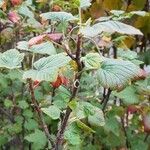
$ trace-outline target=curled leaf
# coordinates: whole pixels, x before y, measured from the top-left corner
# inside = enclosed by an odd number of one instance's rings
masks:
[[[15,23],[19,23],[20,19],[19,15],[15,12],[13,11],[8,13],[8,18],[11,22]]]

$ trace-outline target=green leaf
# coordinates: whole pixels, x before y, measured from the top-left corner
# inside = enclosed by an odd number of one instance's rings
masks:
[[[49,20],[49,19],[53,21],[59,21],[64,22],[76,20],[77,18],[72,15],[71,13],[63,12],[46,12],[48,13],[44,13],[40,15],[41,17],[47,20]]]
[[[42,29],[42,26],[40,22],[39,22],[34,18],[28,18],[27,21],[28,26],[31,26],[33,28]]]
[[[64,136],[65,140],[66,140],[72,145],[79,145],[81,143],[80,132],[80,131],[77,125],[75,124],[77,123],[72,123],[66,131],[65,130]]]
[[[89,115],[88,117],[88,121],[90,125],[95,126],[104,126],[105,125],[105,121],[104,116],[102,110],[97,107],[95,107],[95,113],[93,115]]]
[[[87,27],[82,27],[80,30],[80,31],[84,37],[94,37],[98,35],[100,33],[98,29],[96,29],[92,26],[85,26]]]
[[[69,56],[67,56],[63,53],[61,53],[47,57],[44,57],[35,62],[34,65],[35,69],[29,70],[24,72],[23,77],[23,79],[32,78],[30,79],[41,81],[51,81],[51,82],[56,80],[58,74],[59,68],[64,66],[68,64],[70,60],[71,60]]]
[[[113,15],[118,16],[119,16],[125,13],[125,11],[121,10],[112,10],[110,11]]]
[[[96,126],[103,126],[105,122],[104,117],[102,110],[95,106],[94,106],[91,104],[87,102],[77,102],[74,100],[69,103],[69,107],[73,110],[73,112],[76,116],[78,119],[82,119],[87,117],[88,119],[88,121],[91,125]]]
[[[25,136],[25,139],[29,142],[33,143],[34,150],[35,149],[43,149],[47,141],[47,139],[44,133],[40,130],[36,129],[34,133],[28,134],[30,135]]]
[[[118,21],[114,21],[110,20],[111,21],[100,22],[94,25],[93,24],[93,28],[97,30],[98,32],[97,34],[104,32],[113,33],[117,32],[122,34],[135,35],[143,35],[143,33],[138,29],[137,29],[134,27]]]
[[[97,76],[99,81],[102,86],[107,88],[116,89],[123,87],[132,79],[139,76],[139,71],[140,71],[139,67],[129,61],[118,60],[112,59],[106,59],[102,64],[100,69],[97,70]]]
[[[80,8],[85,9],[90,6],[91,6],[91,0],[80,0]]]
[[[126,87],[123,91],[119,92],[114,92],[113,94],[119,98],[126,104],[135,104],[139,102],[139,96],[136,92],[136,88],[133,86],[130,86]]]
[[[119,123],[115,117],[110,117],[112,118],[107,118],[106,121],[106,125],[105,123],[104,129],[110,132],[110,131],[117,136],[119,136],[119,131],[120,131],[119,127]]]
[[[30,11],[30,9],[25,5],[21,5],[19,8],[18,13],[19,11],[19,14],[26,16],[24,17],[34,18],[34,15],[32,11]]]
[[[12,80],[18,80],[22,81],[22,79],[23,71],[21,70],[9,70],[9,74],[8,72],[7,77],[8,78]]]
[[[67,107],[71,94],[65,87],[61,86],[57,89],[55,96],[53,98],[53,102],[54,100],[53,104],[57,106],[57,107],[61,109],[65,109]]]
[[[92,133],[90,132],[95,133],[95,131],[91,128],[81,121],[80,120],[76,120],[77,126],[83,130],[87,133]]]
[[[13,102],[11,100],[7,99],[4,101],[4,106],[7,108],[9,108],[13,106]]]
[[[24,50],[29,51],[35,53],[44,54],[53,55],[51,54],[56,54],[56,50],[54,46],[51,42],[46,42],[39,44],[34,45],[30,47],[29,46],[28,42],[24,41],[20,41],[22,42],[18,42],[17,48],[21,50]]]
[[[95,110],[94,111],[94,106],[91,104],[87,102],[78,102],[74,100],[69,103],[69,107],[73,110],[73,114],[74,112],[75,114],[78,119],[81,119],[85,118],[90,114],[94,114]]]
[[[51,42],[46,42],[44,43],[39,44],[35,45],[34,44],[31,48],[31,51],[35,53],[46,54],[53,55],[51,54],[56,54],[56,50],[54,46]]]
[[[18,53],[20,52],[15,49],[11,49],[9,50],[5,51],[7,52],[1,53],[0,54],[0,67],[4,67],[10,69],[20,68],[21,67],[21,63],[24,57],[24,53]]]
[[[24,126],[27,130],[33,130],[37,128],[38,128],[38,123],[33,119],[26,119]]]
[[[56,80],[58,75],[58,69],[55,69],[51,68],[53,69],[43,70],[31,70],[33,69],[24,72],[23,77],[23,79],[29,79],[30,78],[35,81],[35,80],[42,81],[48,81],[52,82]]]
[[[19,101],[18,104],[20,108],[25,109],[29,107],[27,106],[29,106],[27,102],[22,100],[23,101]]]
[[[0,139],[0,146],[2,146],[8,142],[8,137],[4,134],[5,135],[1,134]]]
[[[102,56],[101,58],[100,55],[97,53],[89,53],[84,57],[82,57],[82,59],[86,68],[89,69],[96,69],[100,68],[101,64],[101,63],[103,60]]]
[[[64,53],[61,53],[47,57],[44,57],[40,59],[34,63],[34,67],[38,70],[44,70],[42,71],[49,69],[54,68],[52,69],[56,69],[64,66],[69,63],[70,59],[71,60],[69,56],[65,56],[67,55]]]
[[[132,60],[137,58],[138,57],[136,52],[134,51],[128,50],[118,49],[117,53],[118,57],[121,57],[128,60]]]
[[[29,45],[27,41],[21,41],[17,43],[17,49],[22,50],[23,50],[29,51]]]
[[[148,76],[145,80],[141,80],[136,82],[135,85],[136,83],[136,88],[138,92],[138,93],[148,95],[150,95],[150,76]]]
[[[24,109],[23,115],[28,118],[32,118],[33,116],[33,112],[31,110],[27,109],[25,111]]]
[[[42,108],[41,110],[50,117],[54,120],[59,119],[61,110],[57,107],[54,105],[52,105],[47,108]]]
[[[133,11],[129,13],[134,14],[135,14],[139,16],[145,16],[147,13],[144,11]]]

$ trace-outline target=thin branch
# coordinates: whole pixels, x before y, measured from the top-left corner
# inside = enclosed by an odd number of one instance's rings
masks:
[[[85,37],[85,38],[90,40],[95,46],[100,56],[102,56],[102,52],[101,54],[100,49],[98,45],[95,41],[94,39],[93,41],[93,39],[89,37]]]
[[[53,141],[50,134],[47,126],[44,119],[43,114],[40,108],[38,103],[35,98],[33,86],[32,80],[30,78],[28,82],[29,82],[29,91],[30,89],[32,103],[34,104],[35,110],[36,110],[38,114],[39,120],[44,131],[46,136],[48,139],[48,140],[51,144],[53,147]]]
[[[103,110],[103,113],[106,108],[107,104],[109,100],[110,95],[112,91],[113,90],[108,89],[107,95],[106,96],[103,102],[102,112]]]
[[[114,59],[117,59],[117,49],[115,45],[113,45],[113,49],[114,57],[113,55]]]
[[[103,88],[103,98],[101,102],[101,104],[103,104],[106,97],[106,88]]]
[[[58,47],[64,49],[62,50],[66,50],[65,51],[70,58],[74,60],[75,60],[75,58],[72,54],[70,49],[69,48],[66,44],[62,45],[56,42],[52,41],[51,40],[52,43],[58,46]]]
[[[12,115],[9,113],[4,109],[0,107],[0,112],[7,116],[9,120],[13,123],[15,123],[15,121]]]
[[[125,117],[121,117],[121,122],[124,134],[126,138],[126,144],[127,148],[130,148],[130,144],[128,140],[128,137],[127,132],[125,127],[124,118]]]

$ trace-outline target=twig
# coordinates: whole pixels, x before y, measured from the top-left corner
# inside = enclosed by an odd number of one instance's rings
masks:
[[[34,104],[35,110],[36,110],[38,114],[39,120],[41,124],[46,136],[48,139],[48,140],[51,144],[53,147],[53,141],[51,137],[47,126],[44,119],[43,114],[40,108],[38,103],[35,98],[33,86],[32,80],[30,78],[28,82],[29,82],[29,88],[30,90],[32,103]]]
[[[112,91],[113,90],[108,89],[107,95],[106,96],[103,102],[102,112],[103,110],[103,113],[106,108],[107,104],[109,100],[110,95]]]
[[[103,98],[101,102],[102,105],[104,101],[106,96],[106,88],[104,88],[103,91]]]
[[[65,50],[65,51],[70,58],[74,60],[75,60],[75,58],[72,54],[70,50],[66,45],[62,45],[56,42],[52,41],[51,42],[64,50]]]

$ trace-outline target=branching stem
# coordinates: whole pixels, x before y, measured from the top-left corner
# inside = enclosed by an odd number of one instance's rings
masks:
[[[78,34],[77,43],[77,48],[75,60],[78,66],[78,71],[75,75],[74,83],[75,83],[73,86],[72,90],[72,94],[69,101],[72,101],[76,96],[78,91],[79,85],[80,84],[76,84],[76,83],[80,83],[75,81],[80,81],[81,76],[83,67],[82,64],[81,59],[80,61],[81,50],[81,46],[82,40],[81,42],[82,37],[79,35]],[[58,150],[59,148],[59,146],[61,146],[63,139],[63,137],[65,130],[66,129],[69,117],[72,111],[69,106],[68,106],[66,110],[65,114],[62,120],[60,128],[57,134],[57,135],[54,148],[52,149],[54,150]]]
[[[49,143],[50,141],[50,143],[53,147],[53,142],[51,137],[47,126],[44,119],[43,114],[40,108],[38,103],[35,98],[33,84],[31,79],[29,79],[29,91],[30,89],[32,103],[34,104],[35,110],[36,110],[38,114],[39,120],[43,129],[48,140]]]

